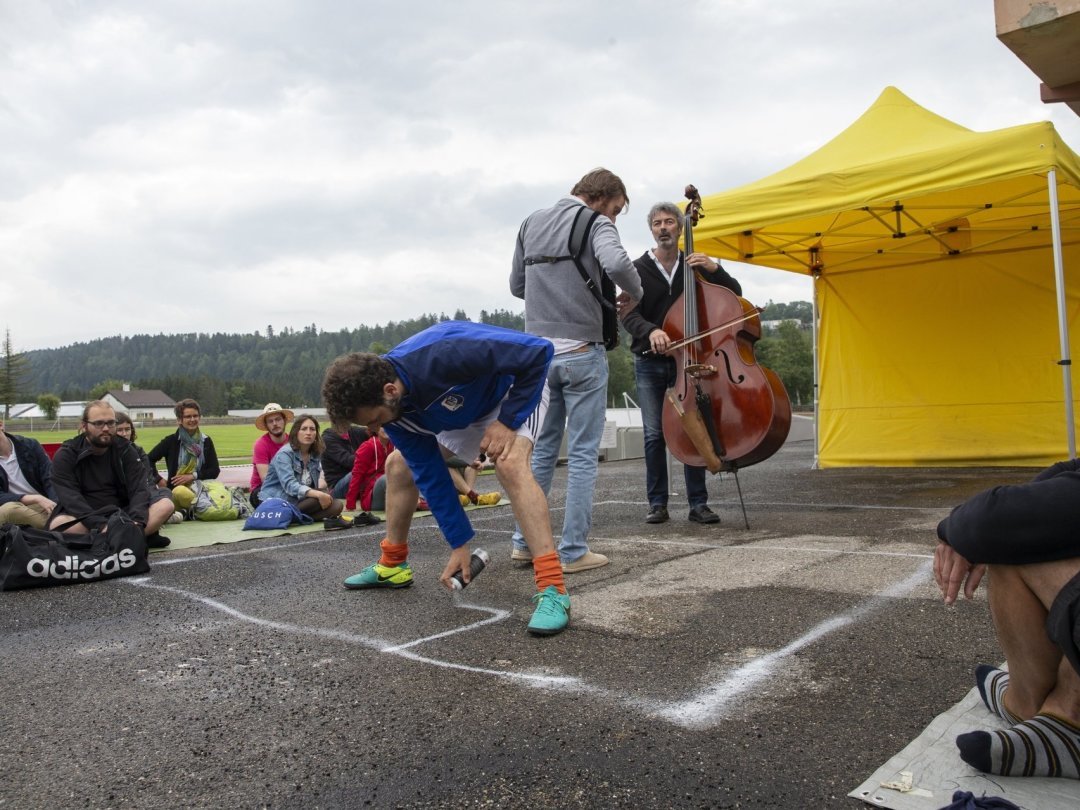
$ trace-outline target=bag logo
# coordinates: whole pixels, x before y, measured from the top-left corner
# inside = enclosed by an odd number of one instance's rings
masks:
[[[31,577],[61,580],[89,580],[112,575],[124,569],[134,566],[137,561],[132,549],[123,549],[100,560],[93,558],[82,559],[77,555],[69,555],[57,561],[51,561],[46,558],[31,558],[26,565],[27,572]]]
[[[461,408],[464,404],[464,398],[458,395],[452,394],[443,398],[441,405],[449,411],[454,412]]]

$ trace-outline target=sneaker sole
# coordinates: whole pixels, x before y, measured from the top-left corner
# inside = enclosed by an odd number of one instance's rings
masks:
[[[530,635],[546,637],[556,635],[566,630],[569,626],[569,622],[566,626],[556,629],[527,628],[528,632]]]
[[[354,590],[375,589],[398,589],[410,587],[413,583],[413,579],[403,583],[392,583],[366,584],[353,584],[343,583],[346,589]]]

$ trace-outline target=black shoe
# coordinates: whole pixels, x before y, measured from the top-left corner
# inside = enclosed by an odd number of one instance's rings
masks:
[[[353,525],[353,520],[339,516],[325,518],[323,522],[324,530],[330,531],[351,528]]]
[[[367,526],[376,525],[382,522],[380,519],[369,512],[360,512],[353,517],[353,525],[362,526]]]
[[[153,534],[146,536],[145,540],[148,548],[164,548],[169,546],[171,542],[169,538],[162,535],[158,532],[154,532]]]
[[[721,522],[719,516],[706,505],[692,507],[689,512],[688,517],[688,521],[704,524],[713,524]]]
[[[666,522],[669,520],[669,514],[667,508],[664,506],[654,506],[650,508],[644,522],[651,524],[658,524]]]

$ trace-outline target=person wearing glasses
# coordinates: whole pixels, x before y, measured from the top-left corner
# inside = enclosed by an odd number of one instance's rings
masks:
[[[171,499],[153,500],[146,467],[132,444],[116,435],[117,418],[113,408],[105,401],[95,400],[85,406],[81,421],[81,432],[61,445],[53,459],[52,480],[57,504],[48,521],[47,527],[51,528],[74,520],[79,521],[64,530],[70,533],[83,534],[104,527],[108,516],[90,514],[104,506],[117,506],[142,527],[149,548],[160,548],[169,545],[169,539],[159,534],[159,529],[174,511]]]
[[[158,460],[165,459],[167,471],[166,485],[170,490],[180,486],[190,487],[195,480],[214,480],[220,475],[220,466],[212,439],[200,430],[201,408],[195,399],[183,399],[176,404],[174,411],[176,415],[178,428],[175,432],[166,436],[148,452],[147,459],[156,468]]]

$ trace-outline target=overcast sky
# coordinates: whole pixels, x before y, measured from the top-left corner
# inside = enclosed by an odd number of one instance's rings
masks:
[[[807,155],[854,121],[891,84],[925,107],[976,131],[1050,119],[1069,145],[1080,150],[1080,119],[1065,106],[1040,103],[1038,79],[996,38],[991,0],[880,2],[861,0],[610,0],[420,0],[376,3],[357,0],[176,0],[0,0],[0,260],[3,270],[0,328],[10,328],[16,350],[56,347],[116,334],[261,331],[310,325],[329,330],[439,313],[524,308],[507,290],[516,227],[529,212],[554,203],[584,172],[602,164],[625,179],[632,207],[616,224],[632,257],[653,245],[644,219],[653,201],[677,198],[691,181],[707,196],[761,178]],[[800,275],[729,264],[753,302],[810,300],[809,281]]]

